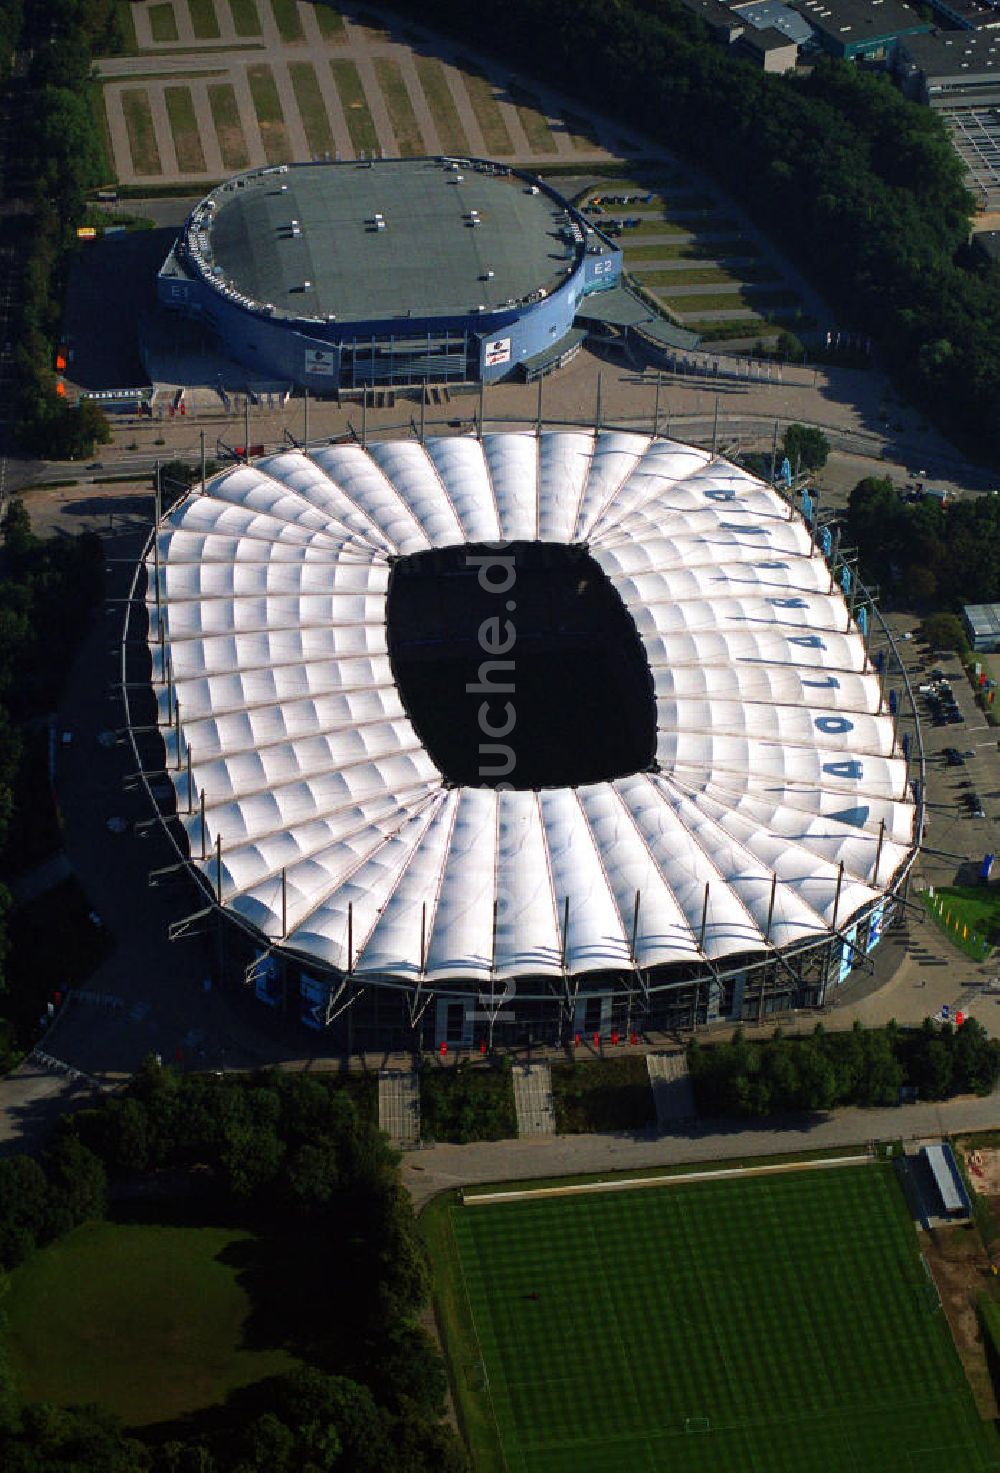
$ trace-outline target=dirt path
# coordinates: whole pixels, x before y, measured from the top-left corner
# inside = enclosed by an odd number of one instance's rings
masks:
[[[978,1295],[995,1283],[988,1256],[975,1225],[936,1228],[920,1235],[922,1250],[938,1290],[954,1341],[971,1387],[981,1418],[993,1421],[998,1415],[997,1399],[987,1363],[984,1343],[975,1306]]]

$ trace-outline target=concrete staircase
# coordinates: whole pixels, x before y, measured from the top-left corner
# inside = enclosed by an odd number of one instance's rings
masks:
[[[388,1135],[392,1143],[399,1148],[411,1148],[417,1146],[420,1140],[420,1106],[419,1079],[415,1071],[381,1070],[378,1079],[378,1121],[380,1129]]]
[[[555,1117],[550,1068],[547,1063],[514,1064],[512,1070],[513,1089],[519,1137],[547,1135],[555,1135]]]
[[[696,1112],[694,1098],[684,1050],[646,1054],[647,1068],[653,1093],[658,1127],[661,1131],[693,1117]]]

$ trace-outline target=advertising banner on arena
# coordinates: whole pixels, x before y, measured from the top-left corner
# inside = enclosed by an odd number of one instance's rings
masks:
[[[325,1026],[325,1011],[330,993],[329,984],[318,980],[305,973],[300,974],[301,1023],[318,1030]]]
[[[841,945],[841,954],[839,968],[838,983],[843,983],[850,973],[854,964],[854,949],[857,933],[857,926],[855,925],[845,932]]]
[[[511,340],[509,337],[485,343],[483,360],[484,366],[489,367],[500,365],[509,362],[511,357]]]
[[[878,901],[871,911],[869,918],[869,926],[866,947],[866,952],[870,953],[878,943],[882,933],[884,905],[884,901]]]
[[[305,353],[305,369],[307,373],[323,376],[335,376],[338,370],[337,354],[330,350],[315,348],[306,348]]]
[[[281,969],[280,961],[275,956],[261,951],[257,953],[252,969],[254,990],[257,999],[271,1006],[275,1006],[279,1000],[281,989],[280,973]]]

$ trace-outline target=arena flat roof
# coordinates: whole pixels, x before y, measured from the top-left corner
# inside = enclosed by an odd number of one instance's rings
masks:
[[[325,966],[410,985],[603,972],[630,966],[713,965],[754,952],[818,944],[882,894],[912,850],[915,812],[906,769],[864,642],[804,525],[771,488],[705,450],[632,432],[579,430],[334,445],[281,453],[225,471],[165,515],[147,560],[149,641],[167,758],[193,862],[222,905],[271,943]],[[656,762],[608,780],[538,789],[449,783],[418,736],[394,676],[387,625],[390,576],[400,558],[499,542],[586,547],[632,619],[649,670]]]
[[[576,220],[552,195],[503,166],[420,159],[298,165],[240,176],[217,189],[195,213],[209,271],[257,304],[272,304],[275,314],[346,321],[469,314],[482,304],[492,310],[554,290],[583,255],[583,233],[576,241],[568,234]],[[602,239],[586,226],[587,244],[605,250]]]
[[[780,33],[786,42],[790,39],[801,46],[811,39],[813,33],[810,25],[799,13],[777,0],[751,0],[751,3],[735,7],[739,16],[747,21],[757,30],[774,30]]]
[[[902,35],[930,31],[930,24],[922,19],[904,0],[794,0],[795,6],[815,30],[828,37],[837,49],[849,53]]]

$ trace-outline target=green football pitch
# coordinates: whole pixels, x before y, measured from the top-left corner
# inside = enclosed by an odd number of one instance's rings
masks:
[[[482,1206],[443,1205],[427,1227],[453,1382],[478,1473],[808,1473],[973,1473],[1000,1468],[1000,1441],[979,1418],[890,1165],[863,1166]]]

